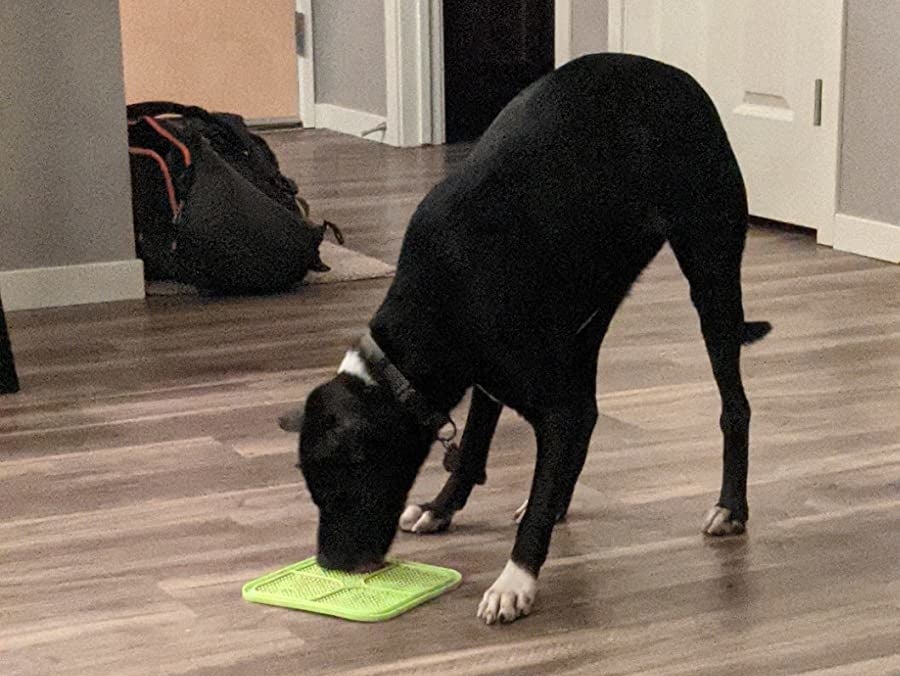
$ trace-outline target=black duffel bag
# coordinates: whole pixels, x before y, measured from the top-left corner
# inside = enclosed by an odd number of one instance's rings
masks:
[[[166,102],[151,102],[128,105],[128,124],[136,247],[148,280],[176,280],[208,291],[231,294],[283,292],[302,280],[308,270],[328,270],[319,257],[319,247],[327,227],[332,227],[339,242],[343,241],[338,229],[328,222],[318,225],[309,222],[307,204],[299,198],[296,184],[280,172],[277,160],[264,140],[247,129],[239,115],[206,112],[201,108]]]

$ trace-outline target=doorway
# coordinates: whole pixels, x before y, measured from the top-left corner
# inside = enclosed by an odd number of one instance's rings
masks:
[[[443,27],[446,142],[450,143],[477,139],[487,128],[502,108],[524,88],[554,68],[554,0],[448,0],[443,3]]]

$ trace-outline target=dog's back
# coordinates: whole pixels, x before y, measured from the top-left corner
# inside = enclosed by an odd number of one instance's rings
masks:
[[[633,281],[668,239],[685,252],[696,243],[739,261],[746,230],[746,199],[742,179],[714,105],[699,85],[687,73],[655,61],[630,55],[604,54],[580,57],[524,90],[497,118],[460,168],[428,195],[414,215],[405,239],[393,293],[415,285],[417,293],[439,297],[448,330],[456,329],[454,341],[472,346],[468,358],[482,380],[497,380],[498,364],[545,370],[558,369],[557,355],[549,356],[543,345],[557,345],[556,353],[573,353],[573,359],[584,360],[581,349],[567,350],[584,343],[589,353]]]

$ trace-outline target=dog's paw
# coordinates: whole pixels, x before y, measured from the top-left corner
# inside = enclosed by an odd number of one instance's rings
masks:
[[[499,577],[494,583],[484,594],[477,611],[477,617],[489,625],[499,621],[503,623],[513,622],[520,617],[528,615],[531,611],[537,591],[537,580],[531,573],[510,560]]]
[[[722,536],[742,534],[745,530],[745,525],[743,521],[731,518],[731,510],[717,505],[710,509],[707,513],[701,530],[704,534],[714,536]]]
[[[451,522],[451,517],[438,518],[431,510],[423,510],[421,506],[417,505],[408,505],[400,517],[399,525],[402,531],[420,534],[435,533],[443,531],[447,529]]]

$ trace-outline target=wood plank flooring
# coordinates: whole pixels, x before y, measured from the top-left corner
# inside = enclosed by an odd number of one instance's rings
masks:
[[[311,287],[288,297],[220,300],[185,297],[10,314],[9,323],[24,391],[0,399],[0,675],[23,674],[587,674],[813,674],[824,676],[900,673],[900,493],[900,268],[818,247],[809,235],[754,227],[748,242],[744,272],[747,318],[773,321],[773,335],[744,352],[744,374],[753,410],[750,495],[752,516],[746,538],[710,541],[699,534],[700,517],[717,496],[720,471],[719,403],[686,286],[668,249],[654,261],[619,312],[601,354],[598,393],[601,417],[567,523],[557,528],[534,615],[511,626],[486,628],[475,619],[477,600],[505,564],[514,539],[512,512],[526,495],[535,450],[525,423],[505,412],[491,455],[488,485],[480,487],[447,535],[397,537],[394,555],[456,568],[465,576],[461,588],[387,624],[364,625],[245,603],[240,586],[257,575],[306,557],[314,551],[316,513],[294,467],[297,440],[278,431],[274,417],[332,372],[385,293],[389,279]],[[317,213],[344,226],[351,247],[394,263],[406,220],[418,201],[466,148],[400,150],[324,132],[291,132],[269,136],[287,171],[297,178]],[[430,498],[445,476],[436,450],[422,473],[413,497]]]

